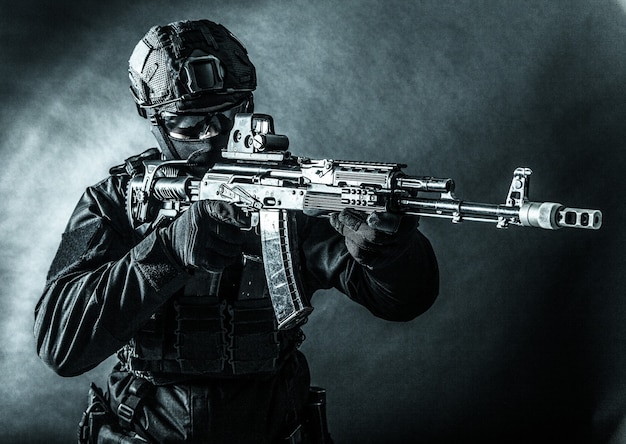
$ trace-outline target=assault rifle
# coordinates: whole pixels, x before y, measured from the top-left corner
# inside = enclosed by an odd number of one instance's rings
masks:
[[[399,212],[414,216],[447,218],[456,223],[464,221],[492,222],[500,229],[513,225],[553,230],[563,228],[600,229],[603,215],[599,210],[566,207],[556,202],[530,202],[528,195],[531,171],[528,167],[516,169],[504,204],[475,203],[460,200],[454,195],[455,182],[450,178],[410,177],[403,172],[404,164],[348,161],[326,159],[318,160],[294,156],[288,151],[289,142],[287,136],[275,134],[272,116],[263,114],[237,114],[226,149],[222,151],[222,159],[200,177],[194,176],[192,166],[185,160],[145,161],[145,174],[131,178],[127,198],[127,212],[133,226],[162,219],[174,218],[196,201],[204,199],[221,200],[241,207],[251,216],[252,226],[260,233],[267,282],[279,328],[289,328],[303,321],[312,309],[300,289],[297,258],[293,234],[294,210],[322,217],[349,207],[366,212],[384,211]]]

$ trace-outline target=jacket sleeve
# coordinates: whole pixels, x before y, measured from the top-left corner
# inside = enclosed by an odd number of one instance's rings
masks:
[[[120,348],[135,334],[158,307],[183,285],[186,273],[171,258],[154,232],[135,244],[134,232],[127,221],[124,208],[122,179],[114,176],[86,190],[71,216],[50,269],[43,293],[35,309],[34,331],[38,353],[43,361],[59,374],[65,376],[78,375],[93,368]]]
[[[429,240],[417,228],[413,234],[412,241],[406,252],[398,257],[383,269],[368,270],[357,263],[352,257],[345,246],[344,237],[335,231],[326,219],[318,218],[309,218],[305,221],[302,236],[302,248],[307,276],[306,282],[311,290],[335,288],[366,308],[376,316],[391,321],[409,321],[426,311],[434,302],[439,292],[439,274],[437,260]]]

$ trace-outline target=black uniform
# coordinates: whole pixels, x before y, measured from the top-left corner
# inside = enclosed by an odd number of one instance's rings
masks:
[[[46,287],[35,311],[35,332],[39,356],[57,373],[66,377],[85,373],[116,352],[121,360],[110,375],[108,387],[112,411],[118,412],[121,425],[147,439],[163,442],[275,442],[300,421],[309,385],[307,361],[297,348],[304,337],[299,328],[278,332],[260,261],[259,237],[250,231],[242,249],[242,260],[219,273],[198,272],[191,274],[180,266],[148,224],[133,230],[126,215],[125,196],[129,175],[117,173],[86,190],[69,221],[48,276]],[[380,318],[396,321],[411,320],[431,306],[438,290],[437,263],[429,241],[415,229],[408,249],[382,269],[366,270],[353,259],[340,236],[325,219],[298,215],[297,226],[304,289],[309,296],[319,289],[336,288]]]

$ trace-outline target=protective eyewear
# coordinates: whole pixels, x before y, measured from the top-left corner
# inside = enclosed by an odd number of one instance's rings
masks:
[[[193,113],[187,114],[181,114],[169,112],[163,112],[161,115],[164,125],[169,135],[173,138],[181,140],[202,140],[207,139],[224,132],[223,123],[223,117],[232,122],[236,113],[246,112],[249,102],[246,98],[236,106],[210,113],[203,113],[197,114]]]

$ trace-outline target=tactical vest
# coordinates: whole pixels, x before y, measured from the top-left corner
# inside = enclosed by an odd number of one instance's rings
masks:
[[[267,374],[276,372],[284,358],[299,346],[304,336],[299,328],[278,332],[273,309],[265,281],[263,265],[259,257],[245,254],[241,264],[227,268],[223,273],[197,273],[187,285],[157,312],[151,318],[138,333],[119,353],[120,359],[127,370],[144,377],[173,376],[217,376],[222,377]]]

